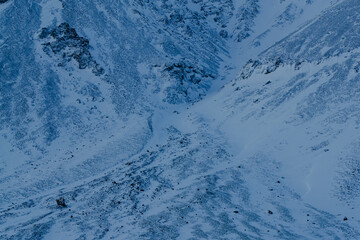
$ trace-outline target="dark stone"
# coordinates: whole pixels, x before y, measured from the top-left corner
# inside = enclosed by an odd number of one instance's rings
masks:
[[[225,30],[221,30],[219,33],[220,36],[224,38],[227,38],[228,36],[228,32]]]
[[[65,199],[62,197],[58,198],[60,199],[56,199],[57,205],[60,207],[66,207],[67,206],[65,202]]]

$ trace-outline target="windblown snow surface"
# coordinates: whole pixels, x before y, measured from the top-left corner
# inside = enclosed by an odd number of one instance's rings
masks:
[[[0,239],[268,239],[360,239],[360,0],[80,0],[0,0]]]

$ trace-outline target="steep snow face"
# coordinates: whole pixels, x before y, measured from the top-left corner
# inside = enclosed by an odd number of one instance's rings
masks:
[[[345,219],[343,226],[351,226],[356,230],[360,220],[356,214],[359,210],[358,165],[359,124],[359,78],[358,69],[359,49],[358,45],[359,3],[355,1],[344,1],[324,13],[316,19],[260,54],[256,60],[249,61],[236,79],[219,93],[201,103],[195,112],[203,112],[203,118],[213,119],[213,127],[223,133],[232,147],[229,152],[233,154],[235,159],[239,159],[248,171],[246,178],[250,199],[254,202],[259,202],[259,209],[265,203],[280,212],[285,209],[295,222],[303,217],[314,224],[326,229],[324,233],[319,229],[313,231],[318,235],[309,238],[322,237],[332,232],[335,225],[326,222],[318,215],[312,218],[315,213],[300,214],[295,212],[297,207],[306,211],[319,211],[328,214],[328,219],[337,219],[338,223]],[[359,238],[359,233],[351,230],[342,232],[349,235],[338,238]],[[283,187],[288,187],[296,196],[291,197]],[[302,203],[296,207],[292,205],[299,199]],[[295,224],[306,227],[306,221]],[[277,182],[282,189],[274,187]],[[303,238],[299,236],[292,238]]]
[[[279,0],[267,1],[249,0],[127,1],[79,0],[9,1],[0,4],[0,94],[0,238],[9,239],[314,239],[360,239],[359,224],[358,150],[359,146],[358,46],[359,3],[354,0],[339,1],[311,0]]]
[[[353,157],[357,152],[359,120],[359,87],[358,62],[359,54],[358,45],[359,3],[355,1],[345,1],[326,12],[316,20],[275,45],[261,54],[259,60],[249,62],[237,81],[232,85],[240,97],[233,97],[231,101],[237,102],[251,95],[252,107],[246,107],[249,111],[241,111],[242,119],[251,119],[263,122],[258,125],[272,124],[264,128],[270,129],[272,142],[277,132],[292,133],[277,143],[284,142],[283,147],[288,146],[291,154],[291,158],[289,166],[296,165],[298,171],[299,161],[304,168],[301,179],[304,190],[304,196],[316,204],[329,207],[335,210],[342,207],[335,207],[336,199],[347,200],[347,209],[357,208],[358,190],[355,183],[357,178],[357,165]],[[276,117],[279,125],[275,126],[271,116]],[[324,196],[328,196],[327,204],[323,202]],[[342,206],[343,202],[336,204]],[[254,83],[249,86],[249,81]]]
[[[246,64],[249,59],[255,58],[259,54],[272,46],[297,30],[320,16],[321,13],[324,9],[331,8],[342,1],[335,1],[319,0],[315,1],[299,0],[292,1],[288,0],[270,1],[249,1],[234,1],[234,14],[224,26],[229,38],[228,44],[231,54],[230,59],[226,59],[222,67],[223,76],[229,81],[233,80],[239,72],[239,68]],[[217,85],[216,91],[220,87]]]
[[[312,23],[303,27],[304,28],[278,43],[273,47],[261,54],[264,56],[269,57],[279,57],[287,59],[297,59],[305,61],[317,61],[338,55],[353,51],[359,47],[359,30],[357,26],[359,19],[358,13],[360,12],[359,5],[356,1],[346,1],[330,9]]]

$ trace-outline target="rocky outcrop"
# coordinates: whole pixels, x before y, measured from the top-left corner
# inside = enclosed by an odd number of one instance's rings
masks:
[[[43,44],[43,51],[50,56],[54,54],[55,55],[60,56],[61,61],[58,66],[64,66],[68,61],[75,60],[78,64],[79,69],[90,68],[95,75],[98,76],[102,75],[104,73],[104,69],[95,61],[91,55],[90,50],[89,40],[85,38],[78,35],[75,29],[70,27],[68,23],[61,23],[58,27],[54,28],[43,28],[39,36],[41,40],[42,39],[46,41]]]
[[[190,64],[185,61],[179,61],[181,62],[170,64],[166,64],[163,69],[163,73],[169,75],[169,79],[174,82],[171,87],[165,88],[166,96],[166,101],[170,103],[175,104],[185,102],[191,102],[201,100],[206,94],[206,90],[209,86],[211,81],[215,78],[211,73],[207,73],[207,71],[200,67],[196,66]]]

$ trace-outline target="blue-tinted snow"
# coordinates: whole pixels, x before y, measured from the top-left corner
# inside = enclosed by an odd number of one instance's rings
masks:
[[[358,213],[359,209],[359,88],[358,13],[360,5],[357,1],[287,0],[260,1],[256,0],[160,0],[152,1],[58,0],[16,1],[10,0],[0,5],[0,238],[7,239],[356,239],[360,238]]]

